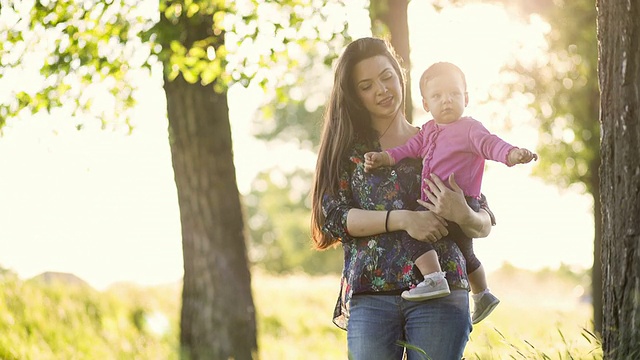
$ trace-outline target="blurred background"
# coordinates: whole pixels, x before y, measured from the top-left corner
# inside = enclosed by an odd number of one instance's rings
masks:
[[[54,114],[7,119],[0,142],[0,264],[27,278],[45,271],[72,272],[100,289],[119,280],[152,285],[179,280],[183,274],[179,214],[168,139],[166,109],[160,73],[138,76],[141,96],[132,116],[133,132],[102,130],[98,121],[87,125],[79,132],[74,121]],[[465,71],[469,86],[470,103],[465,114],[479,119],[493,132],[515,145],[532,149],[543,145],[539,135],[539,122],[525,104],[513,94],[506,103],[491,99],[491,94],[504,78],[500,70],[516,57],[532,60],[545,55],[545,34],[551,30],[542,19],[533,17],[528,23],[512,16],[500,5],[476,4],[436,11],[430,3],[414,1],[410,3],[409,19],[413,78],[418,78],[422,70],[435,61],[453,61]],[[263,127],[272,126],[273,120],[264,120],[260,108],[269,98],[260,88],[235,85],[228,91],[234,156],[239,188],[246,204],[250,234],[250,258],[255,264],[277,272],[338,272],[341,261],[328,261],[326,268],[319,268],[308,259],[319,255],[309,250],[308,217],[309,179],[315,165],[314,149],[295,137],[266,140],[254,136]],[[536,163],[509,168],[497,163],[487,163],[483,189],[499,223],[488,238],[476,241],[478,254],[487,268],[492,271],[506,262],[527,269],[556,268],[563,264],[580,269],[590,269],[593,259],[593,200],[581,185],[563,188],[531,175]],[[369,17],[363,2],[348,2],[349,24],[353,38],[368,35]],[[307,99],[317,109],[327,97],[332,75],[328,69],[318,75],[323,87]],[[415,108],[414,124],[421,125],[431,118],[420,108]],[[320,113],[300,119],[319,130]],[[281,201],[290,202],[297,210],[284,216],[279,207]],[[37,80],[37,69],[25,69],[33,71],[32,78],[20,79],[26,82]],[[419,90],[414,86],[414,104],[420,105]],[[441,28],[458,30],[442,32]],[[332,254],[339,260],[342,254]],[[9,86],[5,77],[3,87]]]
[[[498,220],[489,237],[476,240],[476,252],[489,273],[490,287],[513,292],[524,314],[533,302],[556,314],[573,307],[576,334],[591,326],[590,272],[594,258],[594,192],[598,137],[594,4],[581,0],[569,4],[554,2],[453,1],[413,1],[408,6],[411,76],[414,80],[434,61],[456,62],[466,74],[470,101],[465,113],[483,122],[488,129],[514,145],[536,150],[541,158],[539,162],[508,168],[502,164],[487,162],[482,190]],[[99,115],[116,112],[120,95],[110,92],[108,83],[95,82],[81,94],[60,95],[60,106],[49,111],[23,111],[6,117],[18,92],[35,93],[47,80],[38,73],[47,54],[46,39],[16,66],[15,55],[36,42],[25,31],[25,41],[1,47],[0,98],[2,122],[0,148],[0,267],[26,280],[45,272],[72,273],[99,291],[108,291],[118,284],[151,287],[180,283],[184,272],[180,215],[172,165],[162,67],[148,44],[140,43],[129,51],[131,64],[140,64],[150,57],[149,67],[131,66],[129,82],[135,86],[135,105],[127,110],[127,120],[106,121]],[[235,78],[228,89],[234,163],[247,227],[248,254],[254,279],[284,289],[301,287],[313,277],[326,303],[320,316],[328,327],[342,264],[342,250],[312,251],[309,230],[309,193],[324,103],[332,83],[331,61],[347,40],[372,35],[369,0],[311,2],[307,5],[324,14],[321,23],[308,23],[319,33],[341,33],[343,37],[327,37],[325,49],[306,52],[294,47],[287,49],[289,57],[303,67],[256,69],[242,63],[255,79]],[[1,0],[0,30],[19,29],[32,3]],[[265,50],[260,45],[283,47],[267,36],[261,42],[229,45],[229,66],[240,64],[233,56],[250,57]],[[418,127],[431,118],[422,108],[416,81],[412,84],[413,122]],[[157,21],[157,2],[141,1],[134,8],[137,15]],[[92,97],[91,114],[77,115],[68,108],[74,98]],[[171,303],[165,319],[177,328],[176,303]],[[276,296],[258,284],[256,301]],[[281,315],[261,313],[263,324],[267,327]],[[554,296],[546,299],[537,297],[545,283]],[[259,7],[269,2],[237,1]],[[273,348],[262,338],[261,349]],[[566,318],[554,317],[554,327]],[[502,315],[508,323],[509,306]],[[337,341],[344,341],[342,332],[336,334]],[[477,337],[498,337],[480,332]],[[172,289],[177,301],[180,289]]]

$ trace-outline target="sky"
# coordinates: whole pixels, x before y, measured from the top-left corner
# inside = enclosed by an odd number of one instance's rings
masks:
[[[179,280],[183,273],[179,213],[167,133],[166,107],[160,81],[151,79],[141,85],[146,96],[136,109],[134,134],[128,136],[90,126],[78,133],[66,119],[36,117],[7,123],[0,144],[0,267],[9,268],[25,279],[46,271],[72,272],[101,290],[114,282],[127,281],[149,286]],[[534,163],[510,168],[497,163],[488,163],[482,188],[498,220],[489,237],[475,241],[478,256],[489,272],[506,262],[527,269],[554,268],[562,263],[580,268],[590,268],[593,257],[593,235],[592,198],[576,189],[561,190],[530,175]],[[409,13],[414,79],[433,61],[453,61],[466,72],[469,85],[470,104],[465,113],[482,121],[488,129],[515,145],[535,150],[538,133],[526,111],[512,112],[523,116],[508,119],[514,125],[508,132],[504,127],[504,120],[496,117],[504,109],[481,103],[498,76],[499,68],[519,45],[528,44],[533,57],[545,26],[523,26],[497,6],[477,5],[465,10],[448,9],[438,14],[423,2],[412,1]],[[260,91],[235,86],[228,92],[238,186],[241,193],[248,194],[253,178],[262,170],[283,165],[281,159],[287,157],[287,170],[294,166],[313,168],[316,155],[297,149],[295,144],[265,144],[251,137],[251,121],[260,103]],[[352,28],[354,37],[369,35],[363,21]],[[430,119],[424,111],[416,110],[414,124],[419,125]],[[366,17],[366,12],[355,8],[356,16]],[[414,89],[414,103],[419,105],[419,93]]]

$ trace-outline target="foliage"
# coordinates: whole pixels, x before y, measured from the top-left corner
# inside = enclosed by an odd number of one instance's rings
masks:
[[[319,73],[318,66],[323,74],[344,43],[346,36],[346,14],[341,0],[317,0],[293,1],[250,0],[234,2],[211,0],[160,1],[158,5],[144,0],[90,0],[38,1],[34,2],[24,1],[3,1],[0,19],[0,76],[9,86],[8,94],[0,94],[0,129],[8,119],[19,115],[58,112],[62,115],[98,119],[106,128],[125,123],[131,128],[127,112],[138,98],[137,83],[160,65],[169,81],[180,74],[187,82],[211,86],[220,93],[236,82],[246,86],[253,81],[271,92],[276,107],[265,106],[264,122],[274,121],[272,117],[290,98],[300,102],[298,94],[305,83],[313,80],[303,74]],[[34,80],[27,82],[10,81],[26,76]]]
[[[231,152],[226,96],[227,87],[237,81],[246,86],[251,81],[264,86],[268,83],[276,89],[277,100],[286,100],[288,95],[281,92],[284,86],[297,83],[296,73],[289,74],[292,68],[297,68],[301,59],[308,59],[310,53],[324,53],[331,58],[336,52],[331,45],[342,44],[340,34],[346,29],[345,21],[334,23],[324,20],[343,4],[339,1],[293,0],[287,1],[253,0],[240,1],[208,0],[161,1],[157,3],[132,0],[73,0],[9,2],[8,11],[0,13],[2,28],[11,30],[2,39],[3,51],[0,58],[3,73],[21,74],[36,69],[40,74],[29,89],[11,88],[9,96],[0,101],[1,127],[7,118],[59,111],[68,103],[72,111],[58,114],[63,117],[92,115],[104,125],[124,123],[132,130],[126,113],[134,102],[137,70],[162,68],[167,94],[170,132],[182,219],[190,218],[189,195],[202,191],[213,191],[213,195],[198,205],[197,214],[214,214],[211,220],[215,228],[223,219],[213,205],[225,206],[224,201],[216,201],[218,193],[229,194],[234,204],[239,196],[228,192],[228,186],[215,186],[219,168],[222,179],[235,181]],[[183,316],[181,341],[185,351],[196,350],[191,354],[207,353],[212,341],[200,341],[211,334],[206,327],[193,326],[194,331],[185,331],[193,319]],[[185,282],[185,314],[198,314],[188,306],[192,304],[228,315],[191,282]],[[247,330],[227,316],[217,316],[223,325],[217,328],[232,334],[232,342],[220,341],[225,347],[234,349],[235,340],[254,339],[253,320]],[[188,102],[181,97],[185,88],[191,91],[189,98],[220,99],[209,113],[201,111],[194,116],[188,111],[172,111]],[[214,297],[225,305],[233,306],[240,299],[251,303],[248,271],[233,271],[240,288],[248,291],[224,298]],[[182,221],[185,249],[195,248],[197,241],[219,240],[207,225],[203,236],[188,236],[192,231],[189,222]],[[212,241],[211,252],[224,256],[237,249],[244,255],[244,233],[235,230],[234,247],[222,246]],[[211,263],[203,252],[185,252],[185,264]],[[182,179],[212,179],[214,186],[190,187]],[[214,159],[203,166],[192,166],[200,155],[212,151]],[[241,214],[232,210],[229,214],[232,223],[241,224]],[[237,256],[236,269],[246,269],[243,256]],[[195,136],[178,131],[188,127],[198,129]],[[214,287],[222,283],[206,278],[205,286]],[[32,58],[43,62],[22,68]],[[195,152],[180,146],[185,143],[194,144]],[[214,148],[208,133],[202,129],[212,130]],[[191,278],[191,269],[187,267],[185,279]],[[214,276],[222,276],[219,271],[214,271]],[[91,106],[101,100],[98,108]],[[97,86],[102,92],[91,91]],[[236,348],[246,352],[246,346]],[[222,289],[208,289],[218,293]]]
[[[103,292],[62,283],[48,284],[32,280],[22,281],[14,274],[3,270],[0,280],[0,330],[5,335],[0,338],[0,357],[7,360],[32,358],[43,359],[178,359],[178,320],[181,286],[177,284],[149,287],[142,287],[129,284],[115,284]],[[493,290],[503,301],[492,315],[474,328],[465,353],[466,359],[602,359],[601,343],[584,327],[590,319],[589,307],[572,290],[580,284],[571,279],[582,277],[580,271],[570,276],[560,276],[552,270],[541,273],[506,266],[490,275]],[[323,359],[346,358],[346,333],[332,324],[331,317],[339,287],[338,276],[313,277],[306,275],[273,276],[254,268],[253,285],[258,321],[260,357],[264,359]]]
[[[324,110],[325,95],[330,92],[330,85],[326,85],[326,80],[331,74],[326,70],[323,76],[312,72],[299,76],[308,83],[303,87],[294,86],[289,90],[289,94],[301,94],[299,95],[291,95],[288,100],[282,102],[268,101],[262,108],[260,114],[253,119],[253,128],[257,139],[268,141],[280,139],[287,141],[297,141],[301,149],[308,150],[315,150],[319,144],[321,131],[322,117]]]
[[[253,121],[256,138],[268,141],[278,139],[289,141],[296,139],[304,149],[313,149],[318,145],[324,106],[332,84],[331,68],[345,44],[351,40],[347,24],[346,1],[340,0],[311,1],[311,7],[305,7],[305,21],[304,32],[308,32],[309,39],[317,39],[318,43],[285,42],[287,49],[287,61],[295,66],[289,66],[288,71],[278,74],[273,70],[283,67],[275,62],[264,67],[263,71],[268,71],[269,82],[275,85],[267,88],[264,104],[259,115]]]
[[[596,8],[591,0],[563,1],[544,0],[535,2],[520,0],[513,2],[495,0],[520,8],[531,21],[540,22],[540,18],[548,25],[545,35],[547,47],[542,56],[535,57],[525,52],[505,68],[503,76],[507,79],[504,89],[496,91],[504,96],[523,99],[538,123],[540,138],[537,150],[540,160],[532,172],[548,182],[565,188],[575,184],[594,199],[595,234],[594,241],[593,291],[594,297],[593,305],[595,317],[594,326],[596,332],[600,332],[602,324],[602,279],[600,219],[600,180],[598,170],[600,166],[600,127],[599,122],[600,98],[597,73],[598,55],[596,32]]]
[[[309,51],[315,52],[322,48],[325,56],[331,57],[332,52],[329,46],[344,29],[344,25],[340,28],[329,28],[321,25],[328,21],[330,12],[341,5],[336,1],[321,2],[317,1],[248,1],[232,2],[217,0],[190,0],[179,2],[163,0],[160,4],[161,21],[143,35],[143,39],[153,44],[153,51],[163,64],[171,64],[163,69],[170,81],[180,74],[190,83],[200,82],[203,86],[214,82],[214,88],[219,92],[224,91],[228,85],[239,82],[246,86],[252,80],[264,85],[269,81],[274,88],[291,82],[292,78],[283,77],[289,68],[299,66],[298,62],[309,62]]]
[[[538,7],[525,5],[529,11],[537,11],[549,25],[546,35],[548,49],[544,49],[545,55],[533,58],[530,53],[522,54],[505,67],[503,74],[506,80],[506,88],[495,92],[505,97],[517,97],[525,99],[539,126],[540,140],[537,151],[540,156],[540,160],[534,170],[534,174],[550,182],[566,188],[572,184],[582,184],[587,193],[593,194],[598,184],[593,178],[595,170],[594,165],[599,163],[599,95],[597,74],[596,10],[591,0],[576,1],[540,2]],[[537,21],[538,17],[530,16],[531,21]]]
[[[0,18],[0,75],[9,91],[0,100],[0,129],[9,118],[22,114],[26,115],[56,111],[65,117],[74,115],[92,117],[104,123],[120,124],[126,122],[124,113],[134,102],[134,89],[131,85],[137,72],[143,68],[150,49],[141,43],[139,36],[147,26],[148,20],[136,1],[116,0],[108,2],[92,0],[86,1],[65,0],[61,1],[18,1],[4,1]],[[14,81],[18,79],[27,79],[27,81]]]
[[[60,282],[46,283],[36,280],[21,281],[14,273],[6,272],[0,276],[0,334],[0,358],[5,360],[30,359],[121,359],[125,358],[148,359],[177,359],[178,338],[177,322],[179,293],[175,287],[170,286],[146,289],[123,285],[101,292],[86,286],[73,285]],[[171,297],[162,296],[169,292]]]
[[[308,171],[300,169],[287,173],[275,169],[259,174],[254,181],[251,193],[245,197],[244,202],[247,208],[247,221],[249,228],[249,256],[253,264],[262,268],[267,271],[277,273],[288,273],[301,271],[311,274],[339,273],[342,267],[342,254],[340,250],[331,250],[320,252],[312,249],[309,225],[310,221],[310,207],[309,198],[311,179],[312,174]]]

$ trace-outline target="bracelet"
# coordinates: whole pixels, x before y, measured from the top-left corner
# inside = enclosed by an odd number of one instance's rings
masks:
[[[385,223],[385,232],[389,232],[388,228],[388,224],[389,216],[392,210],[388,210],[386,214]]]

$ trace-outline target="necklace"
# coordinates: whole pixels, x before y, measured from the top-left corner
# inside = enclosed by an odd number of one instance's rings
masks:
[[[382,134],[377,138],[380,139],[386,134],[386,133],[390,128],[393,123],[394,123],[395,119],[398,116],[394,116],[394,117]]]

